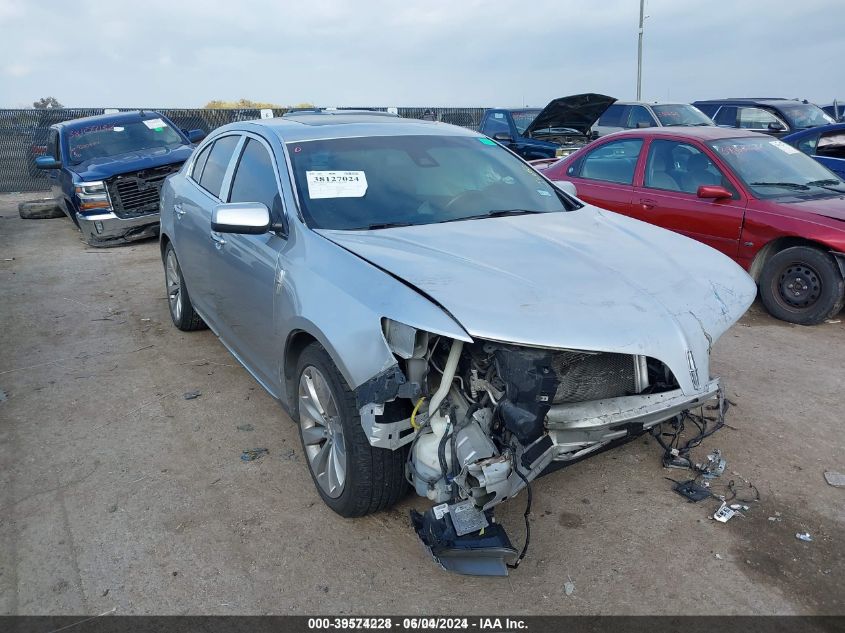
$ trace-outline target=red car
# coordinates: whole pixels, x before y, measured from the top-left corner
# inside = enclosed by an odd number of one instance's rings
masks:
[[[579,198],[588,203],[681,233],[725,253],[745,268],[757,282],[764,305],[777,318],[804,325],[817,324],[841,311],[845,297],[845,184],[836,175],[800,151],[772,137],[749,131],[711,127],[695,127],[679,129],[653,128],[619,132],[601,138],[564,159],[534,165],[552,180],[573,182]]]

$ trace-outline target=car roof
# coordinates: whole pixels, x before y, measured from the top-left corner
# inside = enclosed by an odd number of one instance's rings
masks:
[[[707,125],[709,126],[680,127],[682,126],[646,128],[625,130],[602,136],[601,139],[628,137],[675,138],[691,138],[703,141],[719,140],[729,138],[754,137],[765,137],[773,140],[771,136],[748,130],[735,128],[726,128]]]
[[[216,130],[215,133],[227,130],[260,130],[276,134],[283,142],[376,136],[428,135],[481,137],[482,135],[469,129],[440,122],[362,114],[326,116],[322,114],[303,114],[301,115],[232,123]]]
[[[115,123],[124,123],[135,122],[163,117],[163,115],[153,110],[140,110],[138,111],[133,111],[103,114],[69,120],[54,124],[52,127],[59,129],[74,129],[87,126],[101,124],[105,125]]]
[[[783,105],[786,103],[796,103],[801,104],[804,102],[794,99],[790,99],[774,97],[768,98],[730,98],[722,99],[700,100],[693,102],[693,105],[698,104],[731,105],[767,105],[775,107]]]
[[[621,105],[626,106],[630,105],[653,106],[658,105],[656,106],[677,105],[677,106],[684,105],[692,105],[684,102],[664,101],[654,101],[650,102],[644,101],[617,101],[612,105]]]
[[[390,117],[395,118],[400,115],[391,112],[365,109],[353,109],[331,110],[323,108],[316,108],[297,108],[289,110],[282,115],[285,118],[290,118],[310,114],[333,116],[361,115],[368,116]]]

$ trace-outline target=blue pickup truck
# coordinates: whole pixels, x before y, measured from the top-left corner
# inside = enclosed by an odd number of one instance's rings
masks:
[[[593,124],[616,99],[595,93],[587,93],[555,99],[543,108],[494,108],[484,111],[479,131],[513,151],[526,160],[560,157],[566,156],[588,143],[591,139],[590,129]]]
[[[159,227],[159,203],[160,189],[165,178],[179,169],[192,152],[194,144],[206,135],[202,130],[182,131],[162,114],[146,110],[101,115],[72,120],[51,125],[48,131],[46,153],[34,160],[38,169],[46,170],[55,203],[81,231],[86,242],[92,246],[110,246],[158,235]]]

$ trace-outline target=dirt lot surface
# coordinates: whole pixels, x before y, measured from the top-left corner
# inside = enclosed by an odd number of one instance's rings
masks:
[[[725,478],[752,480],[763,498],[746,515],[721,524],[709,519],[719,502],[687,503],[673,492],[665,477],[682,478],[682,471],[662,469],[656,442],[641,439],[536,481],[530,552],[521,567],[504,580],[464,577],[443,572],[427,557],[409,525],[408,510],[427,506],[421,498],[409,497],[393,510],[358,520],[343,520],[324,507],[312,485],[294,424],[209,332],[181,333],[170,324],[157,241],[104,250],[87,249],[68,219],[27,221],[17,218],[17,195],[0,196],[0,580],[0,614],[93,614],[114,609],[121,614],[408,613],[630,614],[845,613],[845,490],[825,483],[825,470],[845,471],[842,401],[844,383],[845,323],[805,328],[774,321],[757,305],[714,346],[714,372],[724,377],[732,401],[728,427],[707,440],[697,456],[720,447],[729,462]],[[498,515],[519,547],[523,538],[524,493],[502,507]],[[256,462],[241,462],[242,450],[266,446],[270,454]],[[810,544],[794,538],[805,530],[814,536]],[[571,581],[576,591],[567,596],[564,584]]]

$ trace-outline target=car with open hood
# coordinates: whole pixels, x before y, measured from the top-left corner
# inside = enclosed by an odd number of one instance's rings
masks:
[[[786,142],[756,132],[715,127],[657,128],[619,132],[601,138],[583,152],[549,165],[534,165],[550,179],[573,186],[581,200],[685,235],[718,249],[744,267],[758,283],[761,300],[770,313],[780,319],[804,325],[815,325],[838,314],[845,302],[845,183],[843,179]]]
[[[553,465],[570,463],[647,431],[690,409],[719,402],[720,384],[709,368],[712,345],[746,310],[755,296],[755,284],[739,266],[712,248],[659,228],[587,205],[563,192],[514,154],[477,132],[435,122],[382,117],[304,115],[227,125],[215,131],[162,187],[161,249],[170,314],[176,327],[187,332],[208,326],[261,385],[286,408],[298,425],[306,463],[321,499],[344,517],[359,516],[391,506],[411,487],[435,506],[412,519],[418,535],[445,568],[466,573],[507,574],[506,560],[521,560],[500,525],[491,520],[494,507],[513,497]]]
[[[554,99],[542,109],[536,108],[494,108],[484,111],[479,131],[510,149],[527,160],[567,156],[590,141],[590,128],[608,107],[615,102],[614,98],[594,93],[588,93]]]
[[[35,158],[35,167],[45,171],[50,184],[52,201],[76,224],[88,244],[95,247],[110,246],[156,236],[159,223],[159,192],[165,178],[179,169],[192,152],[194,143],[205,136],[202,130],[182,131],[161,113],[147,110],[105,114],[69,120],[51,125],[45,135],[45,153]]]

